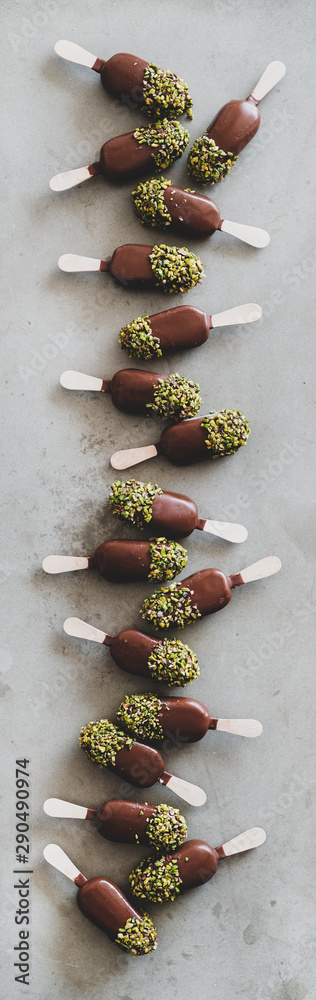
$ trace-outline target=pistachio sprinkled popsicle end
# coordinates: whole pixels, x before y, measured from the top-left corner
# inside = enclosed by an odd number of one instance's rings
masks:
[[[181,587],[176,584],[171,584],[167,587],[164,587],[154,593],[149,597],[145,599],[140,612],[142,618],[148,621],[157,629],[166,629],[172,626],[179,627],[184,627],[202,616],[201,615],[196,605],[192,603],[192,597],[190,589],[186,587]]]
[[[161,581],[170,580],[176,576],[185,568],[187,561],[187,552],[178,542],[168,540],[164,537],[150,539],[150,566],[149,579]]]
[[[185,247],[170,246],[162,244],[160,245],[155,245],[149,257],[151,264],[153,273],[157,287],[166,293],[181,292],[186,293],[198,283],[201,281],[204,274],[201,259]]]
[[[147,665],[153,679],[169,687],[176,686],[184,687],[188,683],[192,683],[193,680],[200,675],[197,657],[190,648],[179,639],[164,639],[163,641],[156,644],[148,660]]]
[[[224,411],[212,412],[202,420],[201,427],[207,431],[207,435],[205,443],[213,458],[226,456],[234,454],[241,446],[246,446],[248,438],[251,432],[247,418],[238,410],[222,410]]]
[[[200,388],[198,384],[175,373],[168,376],[165,380],[161,380],[153,387],[154,395],[153,402],[146,405],[148,410],[159,415],[163,419],[170,419],[176,422],[190,417],[194,417],[199,411],[201,405]]]
[[[119,343],[122,349],[126,350],[130,358],[141,358],[148,360],[154,357],[162,356],[159,339],[153,336],[150,322],[146,314],[137,318],[122,328],[119,335]]]
[[[144,483],[133,479],[128,481],[122,481],[116,480],[112,485],[109,499],[110,507],[113,513],[121,519],[129,521],[137,527],[142,528],[152,520],[152,509],[153,501],[156,495],[160,495],[164,492],[156,485],[151,483]]]
[[[186,112],[188,118],[192,119],[193,115],[192,111],[193,103],[188,90],[186,83],[172,72],[163,70],[158,67],[152,62],[146,68],[144,73],[143,88],[144,109],[148,115],[156,117],[180,115]]]
[[[179,893],[182,881],[180,877],[177,862],[173,860],[168,862],[164,856],[158,859],[149,857],[143,859],[140,863],[131,873],[129,877],[130,887],[135,897],[142,899],[149,899],[154,902],[161,903],[167,900],[173,901]]]
[[[134,137],[140,146],[145,144],[150,148],[152,157],[158,169],[165,169],[171,165],[173,161],[181,157],[184,152],[189,141],[189,133],[175,120],[170,121],[166,118],[157,121],[154,125],[146,127],[137,128],[134,133]]]
[[[148,914],[143,913],[139,920],[134,917],[128,918],[123,928],[119,928],[114,942],[122,949],[135,956],[140,956],[151,952],[157,948],[157,937],[156,930]]]
[[[188,161],[187,165],[189,173],[202,184],[221,182],[229,172],[232,166],[237,162],[238,156],[220,149],[208,135],[204,134],[201,138],[197,139],[193,144],[189,153]]]

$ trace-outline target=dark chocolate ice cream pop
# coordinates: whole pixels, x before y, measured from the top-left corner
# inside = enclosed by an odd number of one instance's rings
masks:
[[[200,702],[190,698],[182,697],[171,697],[163,698],[151,693],[127,694],[117,711],[117,721],[129,735],[143,742],[160,743],[166,736],[178,744],[196,742],[202,739],[209,730],[219,731],[245,737],[254,738],[262,734],[262,724],[256,720],[250,719],[220,719],[211,717],[207,708]]]
[[[158,455],[163,455],[175,465],[188,465],[208,458],[212,459],[232,455],[242,446],[246,445],[248,437],[251,432],[247,418],[238,410],[211,411],[206,417],[199,417],[171,425],[163,431],[159,443],[137,448],[127,449],[114,453],[111,458],[111,465],[116,470],[124,470]]]
[[[147,621],[155,628],[183,627],[202,617],[220,610],[230,602],[233,588],[274,575],[281,569],[281,560],[275,556],[270,556],[262,559],[238,573],[227,576],[221,571],[214,568],[206,569],[197,572],[176,584],[172,584],[157,591],[144,601],[140,614]]]
[[[187,552],[179,543],[160,537],[144,541],[117,539],[110,540],[99,545],[93,557],[79,557],[52,555],[45,558],[42,563],[43,570],[50,574],[57,574],[85,569],[97,568],[102,577],[106,580],[117,583],[132,582],[147,580],[158,580],[162,581],[174,578],[183,570],[187,562]]]
[[[239,835],[223,845],[214,849],[204,842],[199,840],[188,840],[177,850],[159,858],[153,857],[144,858],[132,872],[129,879],[132,892],[137,898],[154,902],[173,901],[180,892],[203,885],[213,877],[217,870],[218,861],[236,854],[262,845],[266,839],[265,831],[261,828],[252,828]]]
[[[233,100],[224,105],[217,114],[202,137],[194,142],[189,154],[188,163],[188,170],[192,176],[203,184],[214,183],[223,179],[237,160],[239,154],[255,135],[258,130],[261,119],[258,105],[264,97],[283,77],[286,71],[285,65],[279,61],[275,61],[269,64],[249,97],[245,100]]]
[[[208,339],[210,330],[228,326],[252,323],[261,318],[262,314],[261,307],[256,303],[247,303],[211,316],[198,308],[191,305],[181,305],[150,316],[145,315],[138,317],[121,329],[119,336],[119,343],[131,358],[140,358],[146,360],[163,355],[171,351],[194,348],[204,344]]]
[[[46,861],[71,880],[78,888],[77,903],[81,912],[116,944],[122,949],[136,956],[144,955],[154,950],[157,945],[155,928],[148,915],[138,912],[115,883],[100,876],[88,879],[79,871],[60,847],[55,844],[48,844],[44,849],[43,854]]]
[[[163,120],[112,138],[105,142],[101,148],[99,161],[94,162],[85,167],[66,171],[52,177],[50,181],[50,188],[54,191],[63,191],[71,188],[101,173],[109,180],[120,181],[134,178],[154,169],[167,169],[177,159],[181,157],[189,141],[189,133],[176,121]]]
[[[166,771],[163,758],[156,749],[135,741],[122,732],[114,725],[105,718],[97,722],[91,722],[81,729],[79,740],[80,745],[90,760],[101,768],[108,768],[115,773],[122,779],[137,787],[147,788],[158,782],[168,787],[182,799],[192,805],[197,806],[203,805],[206,800],[206,794],[201,788],[173,775]]]
[[[154,806],[147,803],[140,803],[119,799],[108,800],[97,810],[80,806],[54,797],[45,801],[43,808],[46,814],[53,817],[88,820],[94,822],[97,830],[103,837],[111,841],[122,843],[131,843],[150,846],[158,851],[174,850],[182,844],[187,834],[187,825],[183,816],[174,807],[164,804]]]
[[[67,635],[98,643],[109,647],[112,658],[119,668],[131,674],[149,678],[168,687],[180,686],[184,687],[187,683],[191,683],[200,674],[197,657],[189,646],[177,639],[165,639],[159,640],[135,629],[125,629],[113,636],[75,617],[65,619],[63,628]]]
[[[123,521],[128,521],[136,527],[143,529],[148,526],[157,533],[164,533],[167,537],[176,538],[187,537],[196,529],[211,533],[226,540],[237,543],[244,541],[248,534],[247,529],[241,525],[232,523],[199,518],[197,504],[185,495],[164,491],[156,484],[132,480],[123,482],[118,480],[113,483],[109,501],[113,514]]]
[[[114,280],[125,288],[138,287],[148,290],[156,288],[166,293],[187,292],[197,284],[203,277],[203,267],[199,258],[185,247],[171,247],[163,244],[153,246],[134,244],[128,244],[116,248],[111,258],[105,260],[69,254],[62,255],[59,259],[58,265],[61,270],[68,272],[88,272],[92,271],[109,272]]]
[[[165,116],[171,117],[185,113],[192,119],[192,101],[186,83],[172,72],[160,69],[153,63],[149,63],[129,53],[118,53],[106,61],[97,57],[77,44],[66,40],[59,40],[54,47],[55,51],[60,57],[93,70],[100,74],[102,87],[113,96],[120,99],[130,107],[134,108],[138,107],[154,118]]]
[[[110,381],[98,378],[74,371],[67,371],[61,374],[60,381],[62,386],[71,390],[97,391],[110,394],[113,403],[116,408],[128,413],[144,415],[156,415],[165,420],[176,421],[195,416],[198,412],[201,404],[200,389],[198,384],[175,373],[166,377],[156,373],[135,369],[124,369],[116,372]]]
[[[141,223],[153,228],[164,229],[171,226],[186,235],[211,236],[217,231],[227,233],[256,248],[266,247],[270,241],[270,236],[266,231],[260,228],[228,221],[221,218],[220,211],[216,204],[207,197],[174,186],[171,182],[162,177],[141,183],[132,193],[132,197],[136,214]]]

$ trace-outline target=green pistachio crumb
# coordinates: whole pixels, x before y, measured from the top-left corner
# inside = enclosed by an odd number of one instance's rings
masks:
[[[239,410],[224,411],[212,412],[202,420],[201,427],[207,430],[206,445],[210,452],[213,458],[224,456],[232,455],[242,446],[246,445],[248,437],[251,432],[248,421]]]
[[[173,860],[169,861],[167,857],[163,856],[157,859],[153,857],[144,858],[136,868],[131,873],[129,877],[130,886],[133,893],[136,897],[143,899],[148,899],[154,902],[163,902],[167,900],[173,901],[179,893],[182,881],[180,877],[177,862]]]
[[[187,561],[187,552],[180,544],[174,541],[170,541],[163,537],[150,539],[150,559],[151,561],[148,579],[163,581],[172,579],[180,573],[185,568]]]
[[[220,149],[208,135],[204,134],[201,138],[197,139],[193,144],[190,151],[187,164],[189,172],[192,176],[203,184],[210,182],[215,183],[222,180],[229,172],[232,166],[236,163],[238,156],[234,156],[231,152],[226,152]]]
[[[178,810],[169,805],[161,804],[156,807],[156,811],[150,820],[146,830],[146,837],[151,846],[158,851],[172,851],[177,849],[183,842],[187,835],[187,825],[185,819]]]
[[[132,198],[135,212],[139,221],[143,224],[151,227],[164,229],[172,223],[172,219],[164,199],[164,191],[172,183],[161,177],[142,182],[132,191]]]
[[[154,246],[150,258],[153,273],[155,277],[157,286],[166,293],[181,292],[187,292],[199,282],[200,282],[204,274],[201,260],[192,252],[185,247],[180,248],[175,246],[172,247],[162,244]]]
[[[189,647],[178,639],[164,639],[156,644],[152,652],[149,657],[147,664],[153,679],[164,684],[168,687],[177,686],[184,687],[187,683],[191,683],[200,673],[197,657]]]
[[[126,482],[116,481],[112,484],[109,500],[110,507],[114,515],[119,517],[122,520],[127,520],[137,527],[142,528],[152,520],[152,506],[155,496],[163,492],[157,485],[131,480]]]
[[[200,388],[199,384],[185,378],[175,373],[170,375],[164,380],[160,380],[154,388],[154,401],[146,406],[148,410],[159,415],[162,419],[170,419],[176,422],[187,418],[196,416],[201,406]]]
[[[148,953],[156,949],[157,945],[157,935],[156,930],[151,920],[147,914],[143,913],[139,920],[134,917],[128,918],[123,928],[118,930],[115,942],[119,947],[135,956],[140,956]]]
[[[166,629],[171,626],[182,627],[193,622],[201,616],[197,606],[192,603],[192,594],[189,588],[176,584],[171,584],[154,593],[148,598],[146,598],[141,609],[140,613],[143,618],[151,623],[155,628],[162,629]]]
[[[142,358],[148,360],[154,357],[158,357],[162,355],[159,339],[153,335],[151,325],[147,315],[145,315],[137,318],[122,328],[119,335],[119,343],[122,349],[127,350],[129,357]]]
[[[178,121],[165,118],[145,127],[137,128],[134,133],[134,137],[140,146],[145,144],[150,147],[152,156],[158,169],[165,169],[171,165],[174,161],[182,156],[189,141],[189,134],[187,130],[182,127]]]
[[[117,720],[129,734],[141,742],[154,741],[162,741],[164,734],[159,719],[159,714],[163,706],[163,701],[151,693],[145,693],[143,694],[136,694],[126,695],[117,712]]]
[[[133,740],[127,737],[125,733],[119,731],[116,726],[106,719],[102,719],[98,722],[91,722],[81,729],[79,739],[79,744],[91,761],[103,768],[115,763],[116,754],[123,748],[130,749],[133,745]]]
[[[143,94],[144,102],[143,109],[151,116],[157,117],[162,115],[171,116],[175,114],[180,115],[186,112],[188,118],[193,119],[192,109],[193,103],[186,84],[182,79],[177,77],[174,73],[160,69],[153,62],[145,68],[143,83]]]

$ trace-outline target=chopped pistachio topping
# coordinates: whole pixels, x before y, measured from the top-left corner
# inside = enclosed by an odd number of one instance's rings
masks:
[[[176,422],[190,417],[194,417],[198,412],[201,406],[200,385],[175,373],[170,375],[164,380],[160,380],[154,387],[154,398],[153,402],[147,405],[147,409],[157,414],[164,419],[171,419]]]
[[[204,134],[201,138],[197,139],[193,144],[190,151],[187,164],[189,172],[192,176],[203,184],[210,182],[215,183],[222,180],[229,172],[232,166],[236,163],[238,156],[234,156],[231,152],[226,152],[220,149],[208,135]]]
[[[201,615],[196,605],[191,602],[192,593],[188,587],[182,587],[176,584],[170,584],[169,586],[161,588],[148,598],[146,598],[141,609],[140,613],[143,618],[151,623],[155,628],[168,628],[173,625],[177,627],[183,627],[201,617]]]
[[[119,336],[119,343],[124,350],[127,350],[129,357],[143,358],[147,360],[153,357],[158,357],[162,355],[159,339],[153,335],[150,322],[147,315],[138,317],[121,329]]]
[[[121,519],[129,521],[137,527],[142,528],[152,520],[152,506],[155,496],[163,492],[158,486],[151,483],[143,483],[135,480],[125,481],[115,481],[112,485],[109,501],[112,512]]]
[[[181,157],[184,152],[189,141],[189,133],[176,120],[170,121],[166,117],[153,125],[135,129],[134,136],[139,145],[145,144],[150,147],[152,156],[158,169],[165,169],[173,163],[173,161]]]
[[[115,943],[124,950],[135,956],[140,956],[148,953],[156,949],[157,945],[157,937],[156,930],[151,920],[145,912],[139,920],[134,917],[128,918],[123,928],[120,928],[115,939]]]
[[[202,420],[201,427],[207,430],[206,446],[210,451],[213,458],[230,455],[234,454],[240,447],[246,445],[248,437],[251,432],[249,424],[247,420],[240,411],[236,410],[229,411],[224,409],[224,411],[212,412]]]
[[[175,860],[168,861],[167,857],[163,857],[157,859],[153,857],[144,858],[136,868],[131,873],[129,877],[130,886],[134,895],[142,899],[148,899],[154,902],[163,902],[167,900],[173,901],[179,893],[182,881],[179,874],[178,865]]]
[[[189,682],[191,683],[200,673],[197,657],[192,651],[189,646],[183,643],[178,639],[165,639],[155,646],[148,660],[147,665],[153,678],[157,681],[164,684],[169,687],[176,686],[184,687]]]
[[[156,811],[149,821],[146,828],[146,837],[151,846],[160,851],[171,851],[175,850],[182,844],[186,837],[187,833],[187,825],[184,817],[180,814],[178,810],[165,804],[161,804],[156,807]]]
[[[202,262],[195,254],[184,247],[180,248],[174,246],[172,247],[163,244],[154,246],[150,258],[153,273],[155,277],[157,286],[165,292],[187,292],[197,284],[202,278],[204,273]]]
[[[98,722],[91,722],[81,729],[79,739],[79,744],[91,761],[97,764],[101,767],[106,767],[115,764],[116,755],[122,748],[129,749],[133,746],[133,740],[127,737],[125,733],[119,731],[116,726],[106,719],[102,719]]]
[[[136,215],[141,223],[151,227],[164,229],[172,223],[172,219],[164,199],[164,192],[167,187],[171,185],[171,182],[161,178],[154,179],[140,183],[132,193],[132,198]]]
[[[193,103],[189,93],[188,88],[185,82],[170,71],[165,71],[159,68],[154,63],[150,63],[145,69],[143,81],[143,87],[144,109],[149,115],[153,115],[154,117],[163,115],[172,116],[173,114],[180,115],[186,112],[188,118],[193,119],[192,109]]]
[[[163,706],[163,702],[155,695],[151,693],[146,693],[142,694],[136,694],[126,695],[117,712],[117,719],[127,732],[131,734],[142,742],[162,740],[164,734],[159,719],[159,714]]]
[[[176,576],[185,568],[187,561],[187,551],[177,542],[168,540],[164,537],[150,539],[150,557],[151,561],[150,568],[149,579],[161,581],[170,580]]]

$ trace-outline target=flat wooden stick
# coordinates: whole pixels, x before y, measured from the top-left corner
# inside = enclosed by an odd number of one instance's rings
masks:
[[[225,220],[223,220],[219,227],[221,231],[227,233],[252,246],[258,248],[266,247],[270,241],[270,235],[262,229]]]
[[[214,315],[211,318],[212,324],[212,328],[219,328],[224,326],[237,325],[242,325],[254,322],[261,318],[262,314],[262,308],[256,303],[247,303],[230,309]]]
[[[257,83],[250,96],[252,96],[255,101],[259,103],[266,95],[284,76],[286,72],[286,68],[284,63],[280,61],[274,61],[269,64]]]

